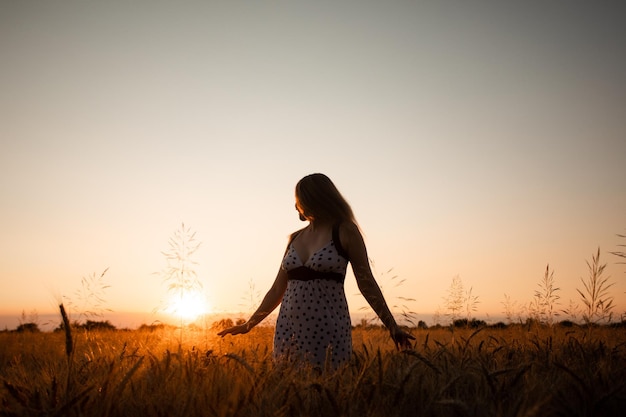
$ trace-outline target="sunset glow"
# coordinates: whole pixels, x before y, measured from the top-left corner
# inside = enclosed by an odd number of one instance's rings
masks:
[[[156,319],[149,312],[166,310],[172,322],[195,319],[202,314],[233,314],[246,318],[272,286],[290,234],[305,226],[294,207],[294,185],[304,176],[318,171],[329,176],[350,203],[363,234],[379,282],[392,309],[417,311],[430,325],[445,312],[443,300],[455,276],[480,300],[475,316],[499,320],[505,301],[522,311],[531,301],[549,263],[559,290],[560,309],[582,303],[579,291],[591,258],[599,249],[612,283],[616,318],[626,313],[626,266],[612,252],[624,249],[626,230],[626,80],[625,9],[621,2],[599,5],[589,1],[451,2],[388,1],[296,2],[223,1],[167,2],[134,1],[80,2],[61,0],[50,2],[0,1],[0,118],[0,328],[18,327],[22,311],[34,317],[57,313],[56,293],[80,303],[81,278],[106,271],[106,288],[96,307],[117,314],[138,313],[146,323]],[[204,294],[168,292],[171,287],[188,289],[187,283],[161,274],[168,265],[194,272]],[[351,312],[371,312],[349,267],[344,287]],[[192,256],[181,247],[171,251],[169,240],[182,223],[195,237]],[[138,326],[140,320],[118,320],[115,326]]]
[[[173,296],[169,299],[168,306],[166,310],[167,313],[177,318],[181,318],[186,321],[192,321],[209,312],[209,306],[205,296],[201,293],[197,291],[187,291],[182,294],[178,294]]]

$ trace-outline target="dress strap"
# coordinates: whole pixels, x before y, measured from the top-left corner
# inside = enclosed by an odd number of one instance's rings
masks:
[[[339,234],[339,230],[340,224],[338,223],[333,226],[332,232],[332,236],[333,242],[338,253],[338,254],[344,258],[349,261],[349,257],[347,253],[343,247],[340,241]]]

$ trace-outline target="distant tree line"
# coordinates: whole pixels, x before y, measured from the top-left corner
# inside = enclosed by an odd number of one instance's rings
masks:
[[[73,322],[72,327],[75,329],[83,329],[89,331],[114,330],[119,330],[107,320],[105,321],[98,321],[88,320],[84,323]],[[27,332],[36,333],[41,332],[41,330],[38,323],[32,322],[20,323],[14,330],[10,332],[22,333]],[[65,331],[64,325],[62,322],[52,331],[57,332]],[[7,328],[5,331],[9,331]]]

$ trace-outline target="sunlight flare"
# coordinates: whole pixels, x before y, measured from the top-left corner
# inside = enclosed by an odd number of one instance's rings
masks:
[[[192,321],[207,313],[208,313],[209,308],[205,295],[198,291],[187,291],[175,294],[169,299],[167,311],[170,314],[182,319]]]

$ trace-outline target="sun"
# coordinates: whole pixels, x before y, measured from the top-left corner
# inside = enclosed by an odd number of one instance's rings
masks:
[[[198,291],[183,291],[185,292],[175,294],[169,299],[167,311],[170,314],[188,321],[192,321],[209,312],[209,308],[205,295]]]

